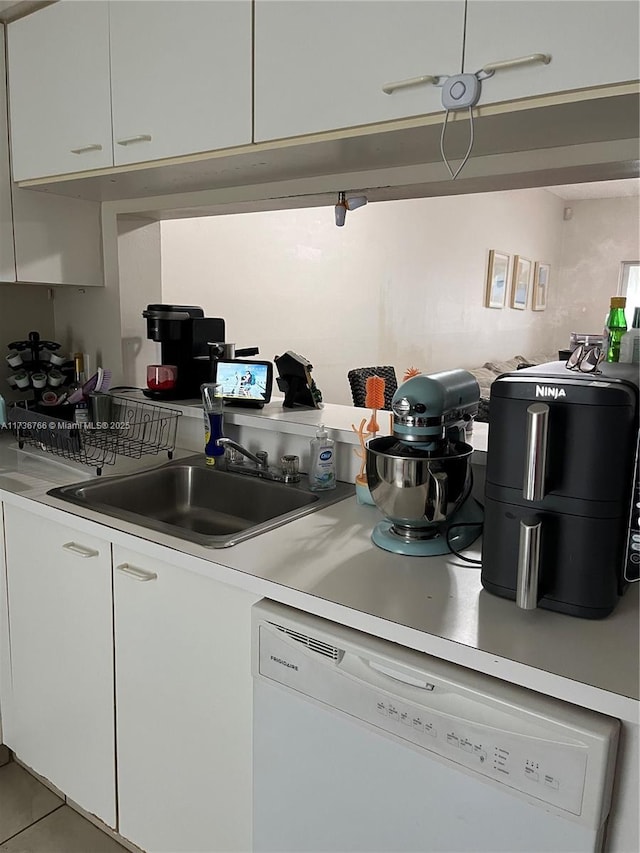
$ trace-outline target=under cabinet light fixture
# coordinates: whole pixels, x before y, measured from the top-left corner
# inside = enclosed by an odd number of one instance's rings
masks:
[[[344,190],[338,193],[338,202],[335,206],[335,224],[339,227],[344,226],[346,217],[347,210],[354,210],[367,204],[368,200],[366,196],[355,196],[347,199]]]

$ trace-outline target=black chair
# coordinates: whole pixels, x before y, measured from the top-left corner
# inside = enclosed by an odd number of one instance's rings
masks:
[[[378,366],[376,367],[368,367],[356,368],[349,371],[347,375],[351,390],[354,406],[361,407],[365,407],[366,393],[366,381],[368,377],[377,376],[385,379],[384,410],[391,410],[391,400],[398,386],[395,370],[393,366]]]

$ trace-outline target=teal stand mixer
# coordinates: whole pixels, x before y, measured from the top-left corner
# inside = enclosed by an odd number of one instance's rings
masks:
[[[392,399],[393,435],[371,439],[367,444],[366,465],[368,485],[373,501],[387,518],[374,527],[371,538],[377,546],[391,552],[411,556],[433,556],[455,553],[469,546],[482,533],[483,509],[471,496],[472,478],[470,463],[473,448],[464,441],[467,427],[477,412],[479,399],[479,385],[472,375],[461,368],[428,375],[415,375],[399,386]]]

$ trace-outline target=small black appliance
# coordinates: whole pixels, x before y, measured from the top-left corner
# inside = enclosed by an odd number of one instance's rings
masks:
[[[498,377],[491,387],[481,583],[491,593],[512,599],[523,609],[545,608],[585,618],[602,618],[612,613],[630,580],[637,580],[640,560],[640,493],[638,457],[639,380],[637,366],[603,363],[599,374],[568,370],[564,362],[552,362]]]
[[[205,318],[203,309],[197,306],[191,306],[164,304],[151,304],[141,313],[147,322],[147,338],[161,343],[161,362],[165,365],[173,365],[177,367],[177,378],[175,386],[168,390],[157,390],[145,389],[143,394],[154,399],[188,399],[200,397],[200,385],[211,380],[211,364],[209,342],[225,342],[225,321],[221,318]]]

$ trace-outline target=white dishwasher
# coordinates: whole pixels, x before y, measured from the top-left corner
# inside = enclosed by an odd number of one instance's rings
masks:
[[[455,851],[583,853],[602,849],[611,797],[619,727],[618,721],[501,681],[265,600],[253,607],[254,741],[253,841],[255,851],[324,851],[394,851]]]

